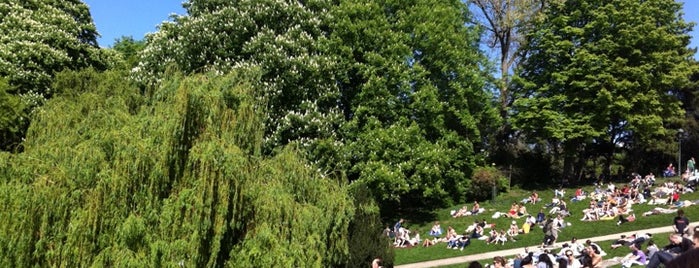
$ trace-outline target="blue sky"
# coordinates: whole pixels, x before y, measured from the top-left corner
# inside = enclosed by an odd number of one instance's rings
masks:
[[[171,13],[182,15],[186,13],[182,6],[182,0],[82,0],[89,6],[92,18],[101,36],[98,40],[99,45],[103,47],[111,47],[116,39],[123,36],[130,36],[137,40],[143,39],[146,33],[155,32],[157,25],[169,19]]]
[[[98,40],[100,46],[109,47],[113,44],[114,40],[122,36],[130,36],[137,40],[143,39],[146,33],[155,32],[158,24],[169,19],[170,14],[178,14],[182,15],[186,13],[182,6],[182,0],[83,0],[90,8],[92,17],[101,36]],[[695,0],[685,0],[684,11],[685,20],[690,21],[699,22],[699,1]],[[692,34],[691,47],[699,47],[699,25],[696,25]],[[699,59],[699,54],[695,54],[695,58]]]

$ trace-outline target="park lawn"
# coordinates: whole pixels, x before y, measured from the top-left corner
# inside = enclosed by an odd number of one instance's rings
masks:
[[[616,219],[591,222],[579,221],[583,217],[582,210],[588,206],[589,199],[574,203],[569,201],[576,189],[566,189],[566,195],[565,199],[572,214],[565,219],[572,225],[564,228],[559,232],[559,241],[569,241],[573,236],[580,239],[617,233],[630,233],[635,230],[667,226],[671,225],[674,214],[643,217],[643,213],[659,206],[665,208],[669,206],[640,204],[633,205],[633,212],[637,217],[637,221],[616,226]],[[429,239],[428,233],[434,220],[440,221],[441,226],[446,232],[447,226],[453,226],[458,233],[463,233],[466,228],[476,220],[486,219],[487,223],[495,223],[496,229],[507,229],[513,219],[502,217],[493,220],[491,216],[496,212],[506,213],[513,202],[518,202],[527,197],[532,192],[518,189],[513,189],[507,193],[503,193],[493,202],[485,201],[481,202],[481,207],[487,209],[484,213],[474,216],[455,218],[450,217],[450,211],[460,208],[462,204],[436,211],[436,219],[418,221],[413,222],[410,216],[405,216],[405,226],[412,231],[419,231],[422,239]],[[487,245],[484,241],[472,240],[471,245],[467,247],[463,251],[447,249],[444,242],[431,247],[395,248],[395,265],[406,264],[461,256],[471,254],[522,247],[535,247],[541,244],[543,237],[543,231],[538,227],[534,227],[529,234],[520,234],[515,242],[508,242],[503,245]],[[538,191],[542,201],[534,205],[526,204],[529,214],[535,214],[548,203],[550,203],[553,196],[553,189]],[[691,222],[693,215],[699,215],[699,205],[683,208]],[[699,200],[699,192],[681,195],[681,200]],[[588,193],[594,190],[594,186],[586,186],[582,188]],[[518,226],[522,225],[524,218],[516,219]],[[658,178],[656,185],[664,182],[663,178]],[[657,240],[659,245],[663,245],[665,241]],[[470,202],[467,207],[473,207]],[[618,188],[624,184],[617,184]],[[550,209],[544,209],[545,213]]]

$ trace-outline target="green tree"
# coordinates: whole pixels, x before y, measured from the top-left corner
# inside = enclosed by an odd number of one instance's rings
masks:
[[[492,105],[491,96],[484,90],[485,75],[481,70],[485,59],[478,49],[479,31],[469,23],[470,15],[466,5],[459,1],[425,1],[412,2],[378,1],[343,1],[333,10],[328,48],[338,57],[338,81],[340,89],[340,105],[346,122],[342,129],[342,140],[345,145],[340,153],[342,161],[323,159],[317,160],[338,170],[346,170],[351,180],[363,180],[372,189],[382,208],[382,213],[396,213],[400,208],[435,207],[464,199],[464,188],[475,164],[474,152],[483,147],[485,139],[480,130],[497,125],[497,114]]]
[[[23,104],[18,96],[13,91],[5,79],[0,78],[0,148],[7,149],[11,149],[19,144],[17,142],[21,140],[22,134],[22,130],[26,128],[28,121]]]
[[[54,74],[63,70],[76,70],[88,67],[103,69],[108,66],[108,56],[102,53],[97,46],[97,34],[87,6],[82,1],[76,0],[59,1],[19,0],[11,0],[0,3],[0,42],[0,77],[5,77],[10,85],[16,90],[12,93],[21,96],[22,102],[28,109],[32,109],[40,105],[53,95],[51,84]],[[9,142],[10,147],[14,147],[21,142],[21,138],[25,130],[26,124],[13,125],[12,128],[21,128],[18,135]],[[2,132],[14,132],[16,131],[3,128]],[[3,147],[4,151],[11,148]]]
[[[615,154],[633,148],[652,148],[672,141],[675,127],[679,126],[682,112],[676,93],[688,84],[692,52],[688,49],[690,25],[681,18],[682,4],[671,0],[649,1],[620,0],[612,1],[582,0],[552,5],[546,12],[545,17],[528,36],[526,51],[530,53],[519,72],[517,99],[515,103],[513,119],[515,126],[524,132],[533,141],[546,143],[550,152],[563,162],[563,175],[568,178],[580,170],[586,160],[583,152],[594,151],[602,156],[608,175]]]
[[[153,98],[144,98],[137,86],[129,82],[123,72],[98,73],[91,70],[75,73],[61,73],[55,82],[62,92],[52,99],[39,111],[28,132],[25,151],[21,154],[0,154],[0,202],[2,206],[0,226],[0,267],[46,266],[51,267],[177,267],[344,267],[349,261],[348,229],[355,210],[345,187],[319,175],[293,146],[283,148],[272,158],[261,154],[263,139],[262,117],[251,91],[260,74],[238,72],[223,76],[211,74],[184,77],[177,75],[165,78],[163,85],[153,90]]]
[[[184,4],[187,15],[174,17],[173,21],[162,24],[157,32],[146,37],[146,47],[141,55],[141,61],[134,74],[138,81],[148,84],[156,82],[162,77],[168,67],[174,67],[186,73],[195,73],[209,70],[224,73],[237,69],[259,69],[262,75],[255,94],[262,100],[267,111],[265,147],[268,152],[291,141],[297,141],[304,147],[311,146],[318,139],[333,137],[340,116],[336,108],[337,91],[333,78],[333,59],[321,51],[319,43],[327,34],[323,27],[331,1],[323,0],[304,1],[276,0],[239,0],[235,1],[195,0]]]
[[[118,53],[123,61],[123,67],[129,69],[135,68],[138,64],[138,55],[145,47],[145,40],[134,40],[134,38],[130,36],[123,36],[116,39],[111,49]]]

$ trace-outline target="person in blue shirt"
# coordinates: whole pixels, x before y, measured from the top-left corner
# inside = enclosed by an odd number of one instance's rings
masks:
[[[542,208],[541,210],[540,208],[540,210],[537,215],[536,218],[536,223],[539,224],[544,222],[545,220],[545,215]]]
[[[397,224],[395,224],[393,229],[395,233],[398,233],[399,230],[402,226],[403,221],[404,223],[404,219],[402,218],[397,222],[395,223]]]

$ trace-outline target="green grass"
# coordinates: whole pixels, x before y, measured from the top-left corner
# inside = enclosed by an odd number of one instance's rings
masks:
[[[657,205],[637,204],[633,205],[633,212],[637,217],[637,221],[617,226],[615,220],[610,220],[591,222],[581,222],[582,211],[589,203],[589,199],[574,203],[568,201],[574,193],[574,189],[566,189],[566,195],[565,199],[573,215],[565,219],[573,225],[565,228],[560,232],[558,241],[569,241],[572,237],[585,238],[618,233],[630,233],[635,230],[667,226],[671,225],[674,214],[643,217],[642,213],[650,210]],[[419,230],[422,238],[429,238],[428,233],[434,220],[438,220],[445,231],[448,226],[453,226],[458,233],[462,233],[476,219],[485,219],[490,223],[495,223],[497,229],[507,228],[513,219],[507,218],[492,219],[491,216],[497,211],[504,213],[508,211],[512,202],[519,202],[532,192],[518,189],[513,189],[507,193],[503,193],[495,202],[480,202],[486,212],[476,216],[469,216],[457,218],[452,218],[449,212],[462,206],[461,204],[456,206],[442,209],[435,212],[436,218],[418,222],[417,219],[413,222],[410,216],[403,216],[406,220],[405,226],[412,231]],[[446,243],[441,243],[431,247],[395,248],[395,264],[397,265],[434,260],[513,248],[539,246],[544,235],[540,228],[536,227],[528,234],[520,234],[515,242],[508,242],[504,245],[488,245],[483,241],[475,240],[463,251],[446,249]],[[539,190],[538,192],[543,201],[534,205],[527,204],[528,213],[535,214],[553,198],[553,190]],[[699,213],[699,206],[691,206],[684,209],[689,218]],[[699,200],[699,192],[680,196],[682,200]],[[594,188],[590,185],[582,188],[587,192],[591,192]],[[520,227],[524,220],[521,218],[516,220]],[[666,241],[656,239],[660,246]],[[664,179],[658,179],[658,183],[662,183]],[[472,204],[467,204],[470,209]],[[545,209],[546,214],[549,209]]]

